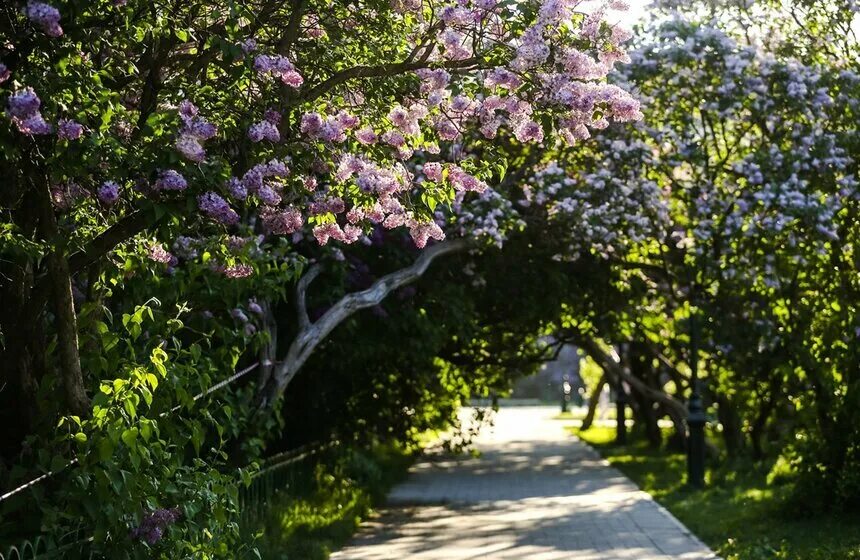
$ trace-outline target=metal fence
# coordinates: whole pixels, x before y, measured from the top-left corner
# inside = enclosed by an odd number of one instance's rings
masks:
[[[318,455],[338,445],[336,440],[308,445],[300,448],[275,455],[267,459],[260,470],[253,477],[249,486],[241,486],[239,492],[240,524],[243,528],[257,526],[266,514],[273,501],[279,497],[281,493],[287,492],[294,488],[301,475],[297,468],[313,456]]]

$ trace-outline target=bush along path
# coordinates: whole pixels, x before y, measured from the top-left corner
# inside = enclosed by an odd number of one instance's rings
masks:
[[[580,441],[571,440],[559,423],[552,420],[555,408],[533,407],[499,410],[494,428],[482,434],[475,445],[479,456],[448,457],[416,463],[406,481],[394,488],[388,499],[388,508],[375,520],[365,525],[351,544],[332,556],[333,560],[377,560],[396,558],[452,560],[465,558],[610,560],[626,558],[641,560],[672,559],[695,560],[717,559],[716,555],[652,499]]]

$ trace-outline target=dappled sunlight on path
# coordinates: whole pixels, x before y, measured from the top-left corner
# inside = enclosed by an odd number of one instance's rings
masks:
[[[424,460],[414,466],[407,481],[393,489],[387,507],[377,518],[365,524],[351,544],[331,558],[339,560],[449,559],[632,560],[703,560],[717,558],[670,515],[618,471],[610,467],[588,447],[565,433],[562,422],[551,420],[557,409],[544,407],[501,409],[492,432],[482,434],[477,445],[481,457],[463,456]]]

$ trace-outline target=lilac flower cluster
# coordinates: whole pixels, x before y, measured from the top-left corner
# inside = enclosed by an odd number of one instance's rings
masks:
[[[60,17],[60,12],[55,8],[48,4],[34,0],[30,0],[27,5],[25,10],[27,17],[47,35],[51,37],[59,37],[63,35],[63,31],[59,23]]]
[[[279,235],[290,234],[300,229],[303,224],[303,220],[301,212],[292,206],[283,210],[273,209],[265,209],[260,214],[265,230],[272,234]]]
[[[253,267],[249,265],[239,263],[241,264],[227,265],[214,264],[212,267],[213,271],[221,274],[228,278],[234,279],[250,277],[254,271]]]
[[[213,192],[208,192],[198,196],[198,208],[205,214],[212,219],[226,225],[233,225],[239,222],[239,216],[222,197]]]
[[[182,511],[178,508],[170,508],[172,509],[159,508],[144,517],[139,526],[135,528],[131,531],[131,537],[145,542],[150,545],[156,544],[163,536],[168,526],[176,522],[182,517]]]
[[[171,169],[161,171],[154,185],[155,190],[178,191],[183,191],[188,187],[186,179],[178,172]]]
[[[76,140],[80,138],[83,132],[83,126],[75,121],[67,119],[60,119],[57,124],[57,137],[61,139]]]
[[[45,121],[39,110],[41,102],[38,96],[32,88],[28,87],[24,89],[14,92],[8,99],[6,112],[21,133],[32,135],[46,135],[53,133],[53,127]]]
[[[300,127],[300,132],[312,140],[320,140],[326,142],[341,143],[346,140],[346,131],[358,125],[358,119],[345,111],[340,111],[339,113],[325,117],[317,112],[306,113],[302,116]]]
[[[265,204],[269,206],[275,206],[281,202],[280,186],[269,179],[284,179],[290,175],[291,171],[284,161],[273,159],[266,163],[257,164],[247,171],[241,179],[232,176],[228,181],[226,186],[230,196],[238,200],[244,200],[250,194],[254,194]]]
[[[97,190],[97,197],[101,202],[107,206],[111,206],[118,201],[120,194],[120,187],[115,181],[105,181]]]
[[[285,57],[279,55],[259,55],[255,58],[254,65],[255,70],[262,74],[269,74],[278,78],[286,85],[293,88],[298,88],[303,84],[304,80],[293,64]]]
[[[202,143],[217,135],[217,127],[198,116],[198,108],[188,100],[183,100],[179,106],[179,114],[183,124],[176,142],[176,148],[186,159],[196,162],[202,162],[205,158],[205,150]]]
[[[319,224],[313,228],[313,234],[317,241],[321,245],[325,245],[332,239],[347,244],[353,243],[359,239],[362,233],[361,228],[352,224],[347,224],[342,227],[334,222],[329,223]]]
[[[149,246],[148,257],[151,261],[167,264],[174,264],[179,261],[159,243],[154,243]]]
[[[2,83],[6,81],[11,76],[11,72],[6,65],[1,62],[0,63],[0,83]]]

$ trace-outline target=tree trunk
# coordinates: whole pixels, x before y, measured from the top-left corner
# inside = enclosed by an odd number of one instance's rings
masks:
[[[47,177],[40,187],[40,225],[44,238],[53,245],[52,250],[46,258],[47,269],[51,284],[55,323],[58,340],[59,369],[69,411],[77,415],[83,416],[89,411],[89,400],[86,394],[81,367],[78,343],[77,320],[72,293],[72,280],[67,259],[60,249],[60,236],[53,207]]]
[[[592,426],[596,413],[599,402],[599,397],[604,387],[608,381],[607,373],[605,371],[601,376],[598,382],[590,394],[589,400],[589,404],[586,415],[582,423],[581,430],[587,430]]]
[[[735,407],[726,395],[716,393],[715,397],[718,407],[717,412],[719,420],[722,426],[722,435],[729,458],[735,458],[741,455],[744,449],[744,439],[742,429],[742,420]]]

